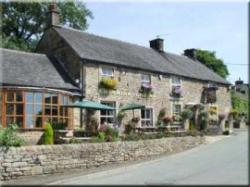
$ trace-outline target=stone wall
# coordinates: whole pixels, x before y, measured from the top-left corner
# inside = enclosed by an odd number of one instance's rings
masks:
[[[27,145],[35,145],[41,143],[42,139],[42,136],[44,132],[43,129],[37,130],[29,129],[31,130],[24,129],[20,129],[17,133],[17,135],[23,139],[26,146]]]
[[[177,102],[181,104],[183,109],[187,103],[199,103],[203,102],[202,94],[203,88],[208,82],[196,80],[197,79],[181,78],[181,85],[184,91],[183,97],[176,99],[171,96],[171,75],[162,75],[161,78],[158,74],[154,73],[144,72],[139,70],[135,70],[127,68],[116,67],[108,66],[114,68],[114,79],[118,81],[118,85],[116,90],[110,90],[102,89],[98,88],[98,84],[102,77],[100,72],[102,65],[95,64],[85,63],[85,95],[87,99],[98,101],[115,101],[117,110],[120,106],[120,104],[124,103],[133,102],[143,104],[149,107],[153,108],[153,120],[155,125],[159,113],[162,108],[166,108],[167,115],[172,115],[172,103]],[[220,87],[217,91],[217,102],[212,105],[218,106],[218,113],[225,113],[230,110],[231,106],[230,92],[225,85],[217,85]],[[144,97],[138,92],[140,88],[141,84],[141,73],[150,74],[151,76],[151,82],[154,87],[154,94],[149,97]],[[132,112],[127,111],[127,118],[123,120],[124,124],[130,119],[132,118],[133,114]],[[133,115],[141,117],[140,110],[135,110]],[[99,112],[97,112],[97,117],[99,120]],[[140,121],[137,126],[140,127]]]
[[[205,137],[195,137],[190,136],[186,137],[166,138],[161,139],[138,141],[125,142],[97,143],[70,144],[58,145],[27,146],[18,148],[13,147],[9,148],[0,148],[0,180],[8,180],[20,177],[21,176],[30,176],[62,172],[70,168],[85,168],[94,167],[116,163],[121,163],[126,161],[139,160],[152,157],[156,155],[159,155],[177,152],[197,146],[205,141]]]

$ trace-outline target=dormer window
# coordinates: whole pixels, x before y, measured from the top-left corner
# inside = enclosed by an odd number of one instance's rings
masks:
[[[114,73],[114,72],[113,68],[103,67],[101,69],[101,74],[102,76],[106,76],[113,77]]]

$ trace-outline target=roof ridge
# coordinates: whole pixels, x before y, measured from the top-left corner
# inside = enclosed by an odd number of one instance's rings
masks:
[[[9,51],[9,52],[18,53],[30,55],[44,56],[47,57],[47,55],[42,53],[38,53],[32,52],[22,51],[11,49],[4,48],[0,48],[0,50]]]
[[[112,40],[114,41],[123,43],[136,46],[148,49],[148,50],[152,50],[155,51],[155,50],[149,47],[144,46],[130,42],[124,41],[119,39],[109,38],[111,37],[106,37],[96,34],[80,30],[72,28],[72,27],[61,26],[57,25],[53,25],[53,27],[57,27],[59,28],[66,29],[82,33],[96,37],[102,38],[105,39]]]

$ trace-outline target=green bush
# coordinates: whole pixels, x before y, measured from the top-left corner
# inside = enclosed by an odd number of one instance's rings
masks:
[[[229,130],[225,130],[223,133],[223,135],[229,135],[230,134]]]
[[[53,130],[62,130],[66,129],[67,125],[66,123],[53,123],[52,126]]]
[[[16,134],[16,130],[18,126],[15,124],[9,124],[7,128],[3,129],[0,129],[0,146],[4,146],[9,147],[11,146],[18,147],[24,144],[24,140],[21,138]]]
[[[105,141],[106,137],[105,133],[104,132],[100,132],[98,133],[98,137],[101,141]]]
[[[182,119],[191,119],[192,118],[194,114],[192,110],[190,109],[186,109],[182,111],[181,114]]]
[[[53,129],[51,124],[47,122],[45,125],[44,133],[43,137],[44,135],[43,140],[43,144],[48,145],[53,144],[54,142],[54,134]]]
[[[133,130],[133,125],[129,123],[130,124],[126,124],[125,127],[125,134],[130,134]]]
[[[105,132],[106,141],[113,141],[117,140],[118,136],[119,132],[118,134],[118,130],[114,129],[115,128],[108,127]]]

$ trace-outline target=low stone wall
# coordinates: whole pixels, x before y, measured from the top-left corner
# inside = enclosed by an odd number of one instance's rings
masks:
[[[27,145],[35,145],[40,144],[42,140],[41,139],[44,132],[44,130],[42,129],[32,130],[34,129],[27,130],[29,129],[20,129],[17,131],[17,135],[21,137],[24,140],[24,144]]]
[[[120,163],[133,160],[139,160],[152,157],[156,155],[160,155],[170,153],[177,152],[191,148],[205,142],[205,137],[195,137],[190,136],[186,137],[175,137],[150,140],[136,141],[101,143],[66,144],[62,145],[51,145],[29,146],[21,147],[17,148],[13,147],[9,148],[0,148],[0,180],[8,180],[22,176],[49,174],[61,172],[69,168],[86,168],[116,163]]]

